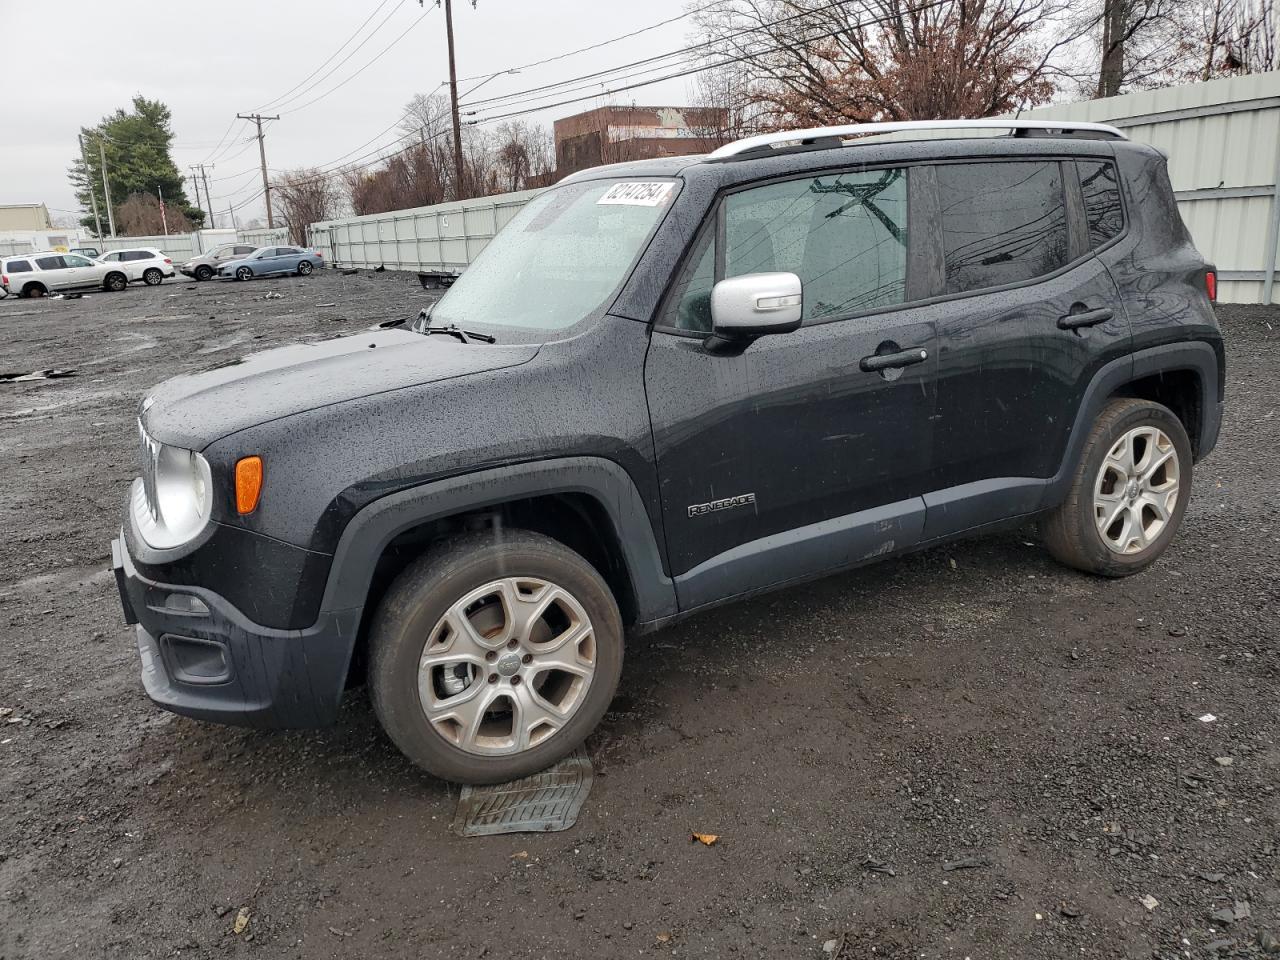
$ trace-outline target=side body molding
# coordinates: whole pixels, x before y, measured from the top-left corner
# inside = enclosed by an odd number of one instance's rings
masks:
[[[603,507],[613,524],[634,593],[639,621],[659,620],[673,615],[677,611],[674,585],[664,571],[652,524],[639,492],[625,470],[613,461],[595,457],[571,457],[504,466],[435,481],[385,496],[366,506],[350,520],[339,541],[321,607],[325,612],[363,606],[377,561],[383,550],[398,534],[432,520],[525,498],[558,493],[579,493],[591,496]]]

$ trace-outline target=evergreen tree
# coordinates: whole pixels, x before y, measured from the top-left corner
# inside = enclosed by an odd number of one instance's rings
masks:
[[[91,191],[97,199],[104,231],[107,223],[99,148],[100,143],[105,151],[113,205],[119,207],[133,194],[141,193],[156,196],[158,190],[162,192],[166,206],[178,211],[196,226],[202,226],[206,213],[190,203],[183,188],[183,179],[170,153],[174,136],[170,126],[171,112],[163,103],[138,95],[133,98],[131,110],[118,109],[95,126],[81,129],[85,146],[85,156],[77,159],[69,169],[69,178],[76,192],[77,199],[85,213],[80,222],[89,229],[95,226],[91,211]]]

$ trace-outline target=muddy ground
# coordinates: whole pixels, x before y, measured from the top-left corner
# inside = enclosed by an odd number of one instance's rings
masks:
[[[363,692],[350,694],[335,728],[278,734],[217,727],[161,713],[143,697],[132,635],[121,619],[107,549],[133,463],[135,403],[151,383],[279,342],[332,336],[418,311],[427,295],[400,276],[309,278],[198,286],[181,282],[76,300],[0,302],[0,372],[70,366],[75,378],[0,385],[0,958],[544,957],[1036,958],[1264,956],[1280,934],[1280,722],[1277,718],[1280,626],[1280,311],[1223,306],[1230,364],[1227,419],[1217,452],[1198,468],[1188,520],[1165,560],[1128,581],[1095,580],[1054,565],[1028,529],[913,556],[703,616],[630,645],[620,697],[588,745],[598,777],[577,827],[562,834],[461,839],[448,832],[458,791],[409,767],[380,732]],[[715,846],[690,843],[691,830],[720,834]]]

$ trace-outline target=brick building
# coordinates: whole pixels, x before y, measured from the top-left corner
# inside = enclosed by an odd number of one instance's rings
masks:
[[[605,106],[554,121],[556,164],[555,180],[582,170],[603,164],[667,156],[698,154],[710,151],[723,142],[721,132],[726,126],[727,111],[722,108],[675,107]]]

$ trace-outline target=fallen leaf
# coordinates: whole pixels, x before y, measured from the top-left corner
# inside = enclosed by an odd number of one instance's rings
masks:
[[[511,855],[511,859],[528,859],[529,854],[527,850],[521,850]]]
[[[719,835],[693,832],[691,835],[691,842],[696,841],[708,846],[714,845],[719,840]]]
[[[243,933],[248,927],[250,920],[250,914],[247,907],[241,907],[237,913],[233,926],[233,932],[238,935]]]
[[[672,938],[672,934],[665,931],[657,933],[656,938],[657,942],[667,944]]]

